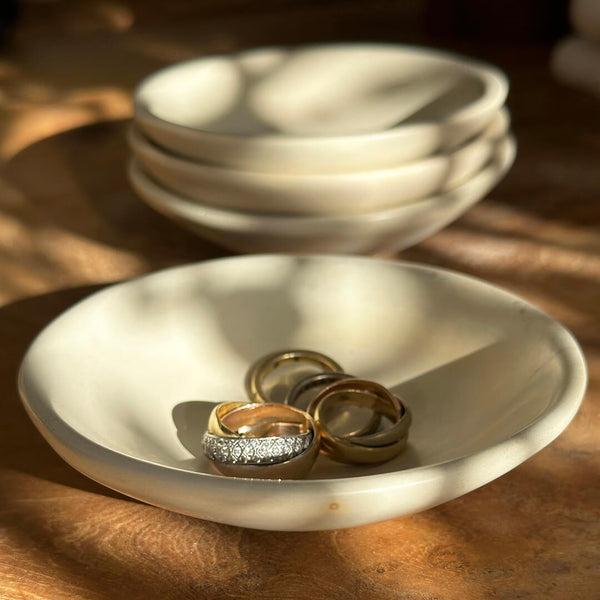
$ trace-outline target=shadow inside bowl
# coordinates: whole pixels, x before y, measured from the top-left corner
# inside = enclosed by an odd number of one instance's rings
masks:
[[[378,465],[346,465],[334,462],[321,454],[310,476],[311,479],[330,479],[362,476],[428,466],[453,460],[479,451],[513,436],[536,420],[554,399],[558,372],[553,358],[540,356],[532,376],[521,376],[518,365],[513,364],[515,352],[521,351],[521,345],[510,339],[496,342],[390,387],[411,409],[413,421],[406,450],[393,460]],[[196,471],[213,472],[202,451],[202,440],[210,412],[216,403],[209,401],[184,401],[173,407],[172,415],[179,441],[196,460],[189,463]],[[490,377],[491,371],[504,368],[513,375],[493,381]],[[493,404],[485,400],[489,392],[497,394],[503,401]],[[522,357],[529,373],[532,367],[527,359],[536,357]],[[490,391],[489,385],[497,389]]]

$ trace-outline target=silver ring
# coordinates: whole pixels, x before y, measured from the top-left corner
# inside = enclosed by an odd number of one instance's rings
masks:
[[[250,437],[228,437],[215,435],[207,432],[203,436],[202,445],[204,453],[211,461],[228,464],[265,465],[281,463],[300,455],[310,447],[314,432],[310,431],[292,436],[274,436],[254,438]]]

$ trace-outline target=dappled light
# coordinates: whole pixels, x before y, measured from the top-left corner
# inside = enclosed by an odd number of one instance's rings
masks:
[[[568,28],[565,3],[360,2],[353,0],[158,2],[136,0],[20,1],[18,19],[10,26],[0,21],[0,390],[0,598],[72,598],[78,600],[216,598],[413,600],[586,599],[596,596],[600,582],[598,410],[600,403],[600,127],[598,98],[556,84],[548,66],[552,46]],[[291,529],[343,522],[350,508],[337,494],[334,482],[414,472],[435,462],[424,503],[411,488],[397,502],[427,510],[377,523],[330,531],[281,532],[246,529],[164,510],[158,487],[146,481],[136,499],[120,494],[69,466],[74,457],[61,447],[67,463],[51,448],[23,408],[16,383],[19,366],[31,342],[51,320],[106,285],[170,267],[226,256],[232,252],[152,210],[135,193],[127,176],[133,91],[142,79],[173,62],[260,47],[357,39],[418,44],[457,51],[498,66],[508,74],[510,127],[517,141],[516,161],[504,179],[459,219],[422,241],[413,235],[422,217],[387,232],[386,245],[364,244],[363,251],[383,260],[423,263],[465,273],[516,293],[568,327],[582,346],[589,373],[589,390],[570,426],[544,450],[522,434],[560,395],[565,355],[537,353],[535,320],[507,319],[506,327],[492,327],[498,307],[465,294],[438,321],[426,322],[434,298],[417,282],[387,289],[391,301],[383,308],[374,299],[376,281],[340,276],[333,301],[318,304],[313,325],[306,325],[307,305],[322,283],[310,269],[269,268],[256,277],[248,270],[231,279],[216,276],[187,289],[144,285],[124,312],[100,323],[72,354],[71,370],[44,371],[53,386],[65,385],[83,408],[73,427],[139,465],[114,488],[124,490],[160,463],[175,472],[217,477],[199,445],[213,401],[239,399],[246,365],[286,340],[314,341],[317,350],[332,351],[350,372],[384,382],[412,408],[413,422],[406,452],[384,464],[343,466],[321,455],[314,470],[323,503],[291,516]],[[264,130],[341,128],[365,107],[352,95],[365,81],[338,84],[326,78],[298,88],[278,110],[266,116]],[[246,493],[256,482],[242,479],[240,488],[229,487],[228,506],[269,516],[296,502],[292,486],[249,502]],[[378,111],[361,113],[367,125],[390,126],[402,107],[382,100],[395,92],[420,94],[421,78],[400,85],[391,80],[374,87],[368,101],[381,100]],[[374,484],[358,522],[369,523],[368,510],[399,514],[393,500]],[[481,92],[469,77],[441,94],[448,102]],[[495,462],[505,460],[515,469],[475,490],[475,473],[501,474]],[[246,97],[234,97],[231,112],[215,117],[214,130],[227,130]],[[181,496],[182,513],[201,504],[203,488],[199,485]],[[436,101],[408,109],[408,123],[436,114]],[[463,164],[450,158],[437,175],[442,188]],[[320,96],[345,107],[338,122],[323,109]],[[253,161],[254,155],[242,144],[225,159]],[[123,365],[138,367],[139,381],[116,376]],[[363,306],[362,329],[343,295]],[[152,338],[152,331],[176,331],[170,345]],[[94,395],[94,373],[104,376],[106,396]],[[116,342],[130,353],[94,354]],[[305,113],[292,102],[304,94],[313,102]],[[327,161],[311,153],[313,168],[327,173]],[[331,323],[350,324],[343,334],[331,338]],[[245,201],[229,177],[231,203]],[[506,454],[485,453],[508,437]],[[464,415],[458,428],[447,431],[458,407]],[[406,236],[412,246],[398,252],[398,235]],[[313,203],[328,211],[319,187]],[[203,343],[210,335],[219,341],[209,352]],[[271,82],[288,87],[275,69]],[[398,314],[408,306],[413,311],[401,321]],[[68,397],[51,396],[63,408]],[[465,469],[461,460],[479,453]],[[279,201],[275,184],[268,200]],[[270,90],[260,76],[255,87]],[[173,329],[184,312],[190,319]],[[65,350],[58,342],[47,355]],[[498,373],[491,365],[511,366]],[[95,320],[91,312],[81,330]],[[108,414],[121,415],[113,426]]]

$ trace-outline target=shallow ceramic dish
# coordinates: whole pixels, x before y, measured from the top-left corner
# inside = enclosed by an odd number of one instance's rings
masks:
[[[515,144],[510,136],[501,140],[496,147],[492,161],[470,180],[448,192],[401,206],[357,215],[329,217],[311,217],[277,216],[219,209],[200,204],[169,192],[151,180],[134,161],[130,166],[129,177],[136,192],[152,207],[210,240],[238,252],[311,252],[368,253],[397,250],[408,247],[435,233],[454,220],[487,194],[506,172],[514,160]]]
[[[234,170],[202,164],[179,158],[160,149],[134,128],[130,130],[129,141],[135,155],[143,169],[165,188],[183,196],[213,207],[246,211],[310,216],[358,214],[396,206],[451,189],[468,180],[490,160],[496,143],[507,131],[509,123],[508,113],[503,109],[496,113],[488,126],[480,135],[450,152],[437,154],[418,161],[407,163],[394,169],[362,171],[343,174],[281,174]]]
[[[336,172],[393,167],[460,144],[482,130],[505,101],[508,89],[506,77],[495,68],[467,58],[425,48],[379,44],[338,44],[290,49],[268,48],[232,55],[206,57],[170,66],[150,76],[139,85],[134,96],[135,120],[143,132],[156,143],[181,156],[234,168],[273,172]]]
[[[585,362],[575,340],[559,323],[516,296],[474,278],[436,268],[356,257],[263,255],[221,259],[168,270],[108,288],[79,303],[48,326],[31,345],[20,369],[19,388],[28,414],[52,447],[71,465],[102,484],[149,503],[208,520],[249,527],[278,530],[312,530],[348,527],[410,514],[460,496],[504,474],[550,443],[569,423],[580,406],[586,383]],[[334,357],[348,372],[378,381],[402,395],[414,416],[407,451],[392,461],[376,466],[341,465],[321,456],[307,480],[290,481],[229,478],[215,474],[199,448],[208,413],[214,402],[244,399],[243,378],[250,363],[267,352],[292,347],[315,349]]]

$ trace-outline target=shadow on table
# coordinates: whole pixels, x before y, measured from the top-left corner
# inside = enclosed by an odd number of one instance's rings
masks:
[[[70,306],[100,288],[102,286],[86,286],[51,293],[19,301],[4,307],[0,308],[0,354],[4,358],[0,363],[0,385],[3,391],[0,403],[2,414],[0,429],[0,467],[22,472],[43,479],[85,491],[123,498],[121,494],[104,487],[85,477],[70,467],[55,454],[36,429],[26,414],[19,398],[16,381],[19,365],[28,346],[39,331],[51,320]]]
[[[46,565],[45,577],[54,578],[56,585],[75,586],[84,597],[105,598],[123,597],[208,598],[223,590],[252,592],[258,589],[276,591],[283,585],[299,590],[306,584],[307,575],[297,575],[297,566],[313,560],[315,547],[328,556],[327,566],[316,567],[312,582],[316,581],[329,598],[346,598],[362,585],[359,574],[354,574],[343,557],[337,556],[331,532],[295,533],[260,532],[202,521],[139,503],[104,487],[83,476],[60,459],[37,431],[25,413],[18,396],[16,382],[18,367],[28,345],[45,324],[73,304],[97,290],[100,286],[88,286],[46,294],[13,303],[0,309],[0,383],[4,391],[1,403],[0,442],[0,526],[15,547],[31,556],[42,551]],[[39,480],[71,488],[72,492],[57,492]],[[332,570],[343,584],[328,580]],[[120,501],[107,503],[107,497]],[[280,549],[273,555],[273,545]]]
[[[1,210],[9,217],[17,220],[38,236],[48,229],[74,234],[110,247],[135,253],[138,257],[153,266],[169,265],[178,260],[188,260],[193,256],[207,258],[225,254],[219,248],[180,228],[145,205],[134,193],[126,177],[126,166],[130,155],[125,138],[130,119],[101,122],[76,128],[42,139],[24,149],[2,166],[0,174],[8,184],[15,200],[4,204]],[[45,248],[46,261],[52,262],[54,247]]]
[[[0,477],[12,485],[0,485],[0,523],[16,547],[31,552],[43,551],[49,575],[64,583],[78,586],[84,596],[102,598],[121,597],[210,598],[219,593],[229,595],[249,594],[271,597],[311,597],[305,586],[332,600],[353,597],[392,599],[403,593],[425,593],[440,586],[462,590],[470,597],[477,597],[488,586],[536,590],[544,574],[566,588],[571,573],[586,567],[589,562],[565,551],[578,546],[593,524],[592,495],[588,458],[565,449],[550,448],[505,477],[469,495],[422,514],[346,530],[302,533],[256,531],[201,521],[138,503],[100,486],[69,467],[52,450],[30,422],[19,401],[15,383],[18,366],[29,342],[49,320],[99,287],[87,286],[20,301],[0,309],[0,382],[3,387],[0,445]],[[23,495],[23,485],[34,491],[40,479],[71,488],[74,493],[46,494],[37,501],[30,491]],[[549,550],[539,551],[543,546],[562,552],[559,562]],[[514,564],[514,550],[521,547],[522,560]],[[555,464],[560,464],[563,476],[558,480]],[[552,528],[547,528],[548,514],[552,514]],[[414,575],[427,571],[426,581]]]

